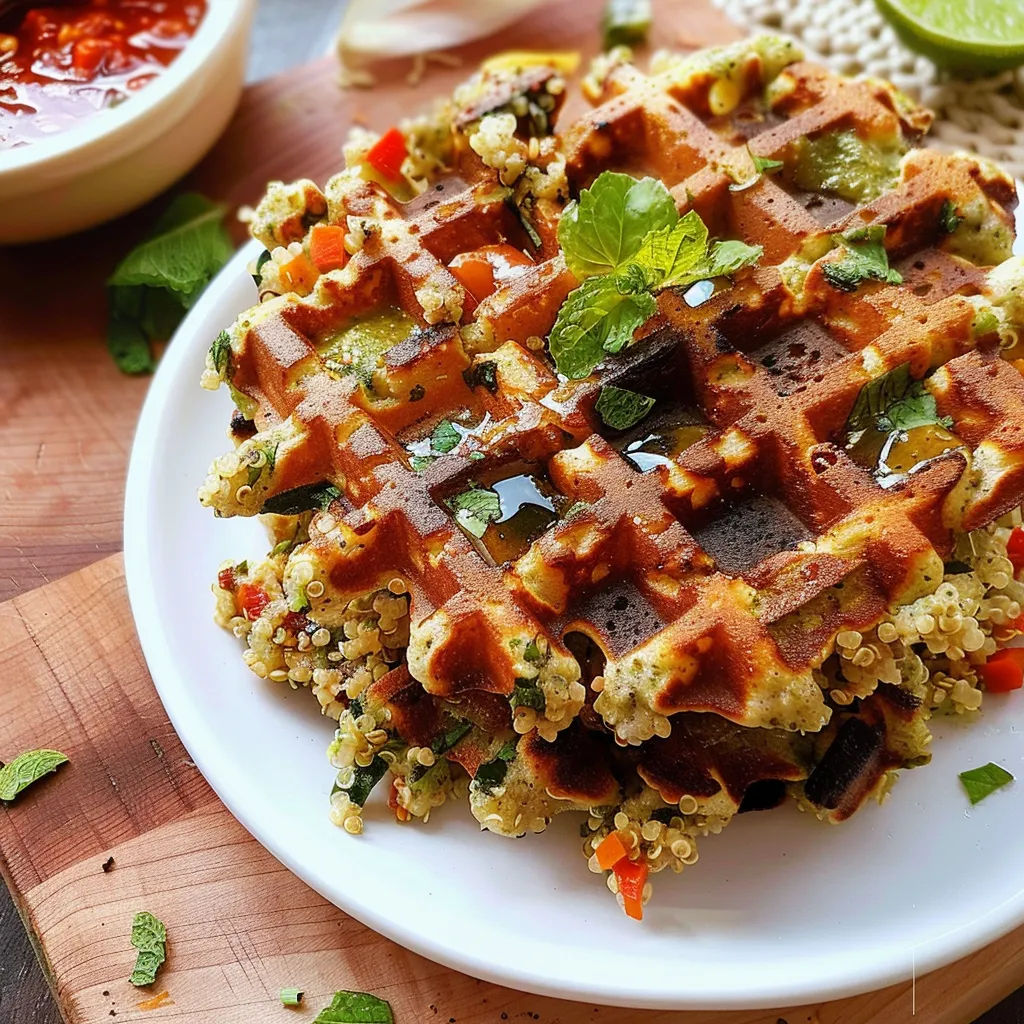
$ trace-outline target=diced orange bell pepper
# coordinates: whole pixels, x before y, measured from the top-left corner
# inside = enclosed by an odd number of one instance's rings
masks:
[[[475,302],[479,303],[491,295],[505,281],[516,275],[519,271],[513,268],[532,266],[533,262],[525,253],[508,244],[487,245],[475,250],[457,255],[449,265],[449,269]]]
[[[312,290],[319,275],[317,269],[305,253],[301,253],[280,267],[280,274],[283,281],[291,290],[304,294]]]
[[[1019,572],[1024,566],[1024,529],[1017,527],[1012,530],[1009,538],[1007,542],[1007,556],[1013,564],[1015,573]]]
[[[621,860],[627,856],[627,851],[620,837],[617,832],[612,832],[604,838],[595,850],[599,866],[604,870],[610,870]]]
[[[619,892],[623,897],[624,910],[627,916],[636,920],[641,920],[643,916],[643,892],[648,876],[648,868],[646,860],[634,861],[627,859],[622,859],[615,866],[613,870],[618,884]]]
[[[372,168],[385,177],[396,180],[402,177],[402,165],[408,153],[404,137],[397,128],[392,127],[371,147],[367,154],[367,161]]]
[[[348,254],[345,248],[346,230],[343,226],[318,224],[312,227],[310,237],[310,258],[312,262],[321,273],[343,268],[348,260]]]
[[[1024,684],[1024,649],[1016,648],[1006,648],[993,655],[978,671],[988,693],[1003,693],[1022,688]]]

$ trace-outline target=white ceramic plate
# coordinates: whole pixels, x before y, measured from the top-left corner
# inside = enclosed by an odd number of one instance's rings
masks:
[[[222,559],[261,555],[267,546],[257,521],[215,519],[194,496],[212,458],[225,450],[230,397],[201,390],[198,384],[209,342],[257,297],[245,267],[258,250],[252,245],[233,259],[190,314],[161,363],[140,420],[128,478],[125,547],[130,598],[146,658],[173,725],[206,778],[243,825],[284,864],[341,909],[412,950],[476,976],[537,993],[622,1005],[670,1008],[768,1007],[815,1002],[909,979],[969,953],[1024,922],[1024,880],[1018,855],[1024,841],[1024,693],[987,697],[984,717],[973,726],[938,718],[932,765],[905,774],[884,807],[870,805],[844,826],[829,827],[790,807],[770,813],[745,815],[701,844],[702,862],[682,876],[654,876],[655,896],[641,925],[629,922],[580,854],[576,815],[563,815],[547,833],[512,842],[480,831],[464,803],[445,807],[425,826],[397,826],[377,793],[366,812],[366,834],[356,839],[331,825],[326,811],[334,774],[324,755],[334,731],[309,693],[258,680],[241,663],[239,642],[213,624],[211,582]],[[971,809],[956,774],[989,761],[999,762],[1021,779]]]

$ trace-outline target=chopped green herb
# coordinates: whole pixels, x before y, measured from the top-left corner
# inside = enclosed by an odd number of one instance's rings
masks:
[[[944,575],[954,575],[968,573],[973,571],[972,567],[965,562],[958,560],[953,560],[948,562],[944,563]]]
[[[335,784],[332,793],[343,791],[348,793],[350,801],[355,805],[360,807],[364,806],[372,790],[388,771],[387,762],[381,757],[376,755],[367,767],[357,766],[354,770],[353,776],[349,785],[344,787]]]
[[[129,981],[133,986],[142,987],[152,985],[156,979],[157,972],[166,959],[166,943],[167,935],[165,925],[149,912],[140,912],[135,915],[132,926],[130,943],[138,952],[137,960]]]
[[[528,680],[516,680],[510,701],[513,708],[521,706],[529,707],[543,712],[547,704],[543,692],[538,685]]]
[[[586,509],[589,507],[589,502],[577,501],[570,506],[562,515],[562,520],[567,520],[577,513]]]
[[[644,418],[654,406],[656,400],[629,390],[608,385],[602,388],[595,408],[605,424],[614,430],[626,430]]]
[[[151,372],[155,365],[150,346],[152,342],[167,339],[214,275],[231,256],[232,246],[222,222],[226,208],[195,193],[185,193],[176,198],[154,228],[149,238],[133,250],[118,266],[108,281],[109,299],[108,347],[122,372],[137,374]]]
[[[290,611],[296,613],[301,613],[309,610],[311,606],[306,593],[306,588],[304,584],[299,584],[289,604]]]
[[[977,804],[995,791],[1013,781],[1015,777],[1000,766],[990,762],[983,766],[960,773],[959,777],[972,805]]]
[[[523,658],[528,662],[535,663],[542,660],[542,655],[536,639],[528,641],[523,653]]]
[[[338,991],[334,996],[330,1005],[320,1012],[312,1024],[393,1024],[393,1015],[388,1003],[375,996],[365,993],[349,991]]]
[[[943,232],[947,234],[954,234],[965,218],[959,214],[956,204],[949,199],[945,199],[940,212],[939,221],[940,227]]]
[[[485,458],[485,454],[481,451],[472,451],[469,455],[470,460],[477,461],[481,460]]]
[[[268,477],[272,474],[276,464],[276,457],[279,446],[279,442],[265,444],[257,449],[265,455],[265,462],[261,465],[252,465],[248,466],[247,482],[250,487],[254,485],[265,471]]]
[[[493,361],[485,361],[476,364],[463,372],[463,377],[468,387],[482,386],[492,393],[497,393],[497,363]]]
[[[431,743],[431,750],[436,755],[440,755],[454,748],[473,728],[470,722],[460,722],[437,738]]]
[[[294,988],[281,989],[280,996],[280,1000],[283,1005],[288,1006],[299,1006],[303,999],[304,991]]]
[[[484,536],[488,524],[501,518],[501,507],[499,495],[494,490],[474,486],[468,490],[448,499],[447,504],[456,514],[456,521],[465,530],[478,539]]]
[[[221,331],[212,344],[210,350],[211,357],[215,370],[223,377],[227,376],[230,363],[231,349],[231,340],[227,331]]]
[[[935,424],[949,429],[953,426],[952,418],[939,416],[935,399],[922,382],[911,378],[909,363],[904,363],[864,385],[859,393],[847,420],[845,431],[849,438],[867,429],[875,429],[883,433],[904,432],[916,427]]]
[[[13,801],[23,790],[68,761],[67,756],[57,750],[41,749],[23,753],[0,769],[0,801]]]
[[[237,575],[246,575],[248,572],[248,564],[247,560],[243,560],[235,565],[234,570]]]
[[[302,486],[282,492],[266,500],[261,509],[262,514],[296,515],[309,510],[326,510],[331,502],[341,497],[341,490],[325,481],[315,484]]]
[[[432,451],[443,454],[451,451],[461,442],[462,436],[450,421],[446,419],[439,422],[432,432],[430,442]]]
[[[516,758],[516,741],[508,741],[500,749],[493,759],[479,766],[473,780],[475,785],[488,792],[503,783],[508,771],[509,764]]]
[[[254,281],[259,288],[262,282],[262,270],[266,263],[272,259],[272,254],[265,249],[258,258],[252,276]]]
[[[758,174],[770,173],[785,166],[783,161],[759,156],[756,154],[751,153],[751,157],[755,168]]]
[[[854,292],[861,282],[872,280],[898,285],[904,280],[897,271],[889,267],[887,253],[884,247],[885,225],[872,225],[832,236],[845,251],[844,257],[837,261],[823,264],[822,271],[825,278],[832,287],[845,292]]]
[[[434,457],[430,455],[415,455],[410,458],[410,467],[416,472],[422,472],[434,461]]]
[[[631,46],[642,44],[646,41],[652,25],[651,0],[607,0],[602,21],[603,46],[606,51],[620,45]]]
[[[953,418],[939,416],[934,395],[926,389],[922,381],[914,381],[904,398],[889,408],[883,416],[879,417],[878,426],[883,431],[898,431],[905,432],[919,426],[938,425],[948,429],[953,426]]]

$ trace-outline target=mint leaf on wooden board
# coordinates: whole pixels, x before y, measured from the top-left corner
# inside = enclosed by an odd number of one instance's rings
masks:
[[[487,488],[473,487],[448,499],[447,503],[454,512],[457,523],[470,534],[478,539],[483,537],[489,523],[498,520],[501,516],[500,498],[496,491]]]
[[[639,180],[627,174],[606,171],[599,175],[589,189],[582,190],[578,201],[573,201],[566,207],[559,223],[558,239],[569,268],[581,281],[591,276],[610,273],[622,267],[638,250],[649,233],[664,227],[672,227],[679,218],[674,200],[665,185],[649,176]]]
[[[960,773],[959,777],[972,805],[976,804],[998,789],[1015,780],[1014,776],[999,765],[990,762],[983,766]]]
[[[840,260],[823,263],[822,268],[823,276],[830,285],[840,291],[854,292],[860,283],[873,280],[893,284],[900,284],[903,280],[902,275],[889,267],[887,253],[884,247],[885,225],[873,225],[856,229],[832,237],[845,252]]]
[[[150,237],[125,257],[108,280],[109,304],[108,347],[121,371],[134,374],[151,372],[154,367],[150,346],[152,342],[167,340],[214,275],[232,254],[232,245],[222,223],[227,208],[195,193],[186,193],[177,197],[156,224]]]
[[[334,996],[331,1004],[316,1017],[313,1024],[393,1024],[393,1016],[389,1003],[377,997],[366,993],[348,991],[338,991]]]
[[[68,761],[67,756],[57,750],[41,749],[23,753],[0,769],[0,801],[12,801],[26,788]]]
[[[644,418],[654,406],[655,399],[629,390],[612,386],[602,387],[595,409],[605,424],[614,430],[626,430]]]
[[[138,988],[153,985],[159,968],[166,960],[166,929],[163,923],[149,912],[138,912],[134,918],[131,933],[131,944],[138,952],[135,968],[129,979],[130,983]]]

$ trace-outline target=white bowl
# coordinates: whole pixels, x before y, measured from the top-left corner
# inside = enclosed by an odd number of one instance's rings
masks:
[[[125,102],[85,118],[78,124],[49,138],[0,153],[0,244],[32,241],[66,235],[102,223],[147,202],[194,166],[222,133],[238,102],[244,80],[249,32],[255,0],[208,0],[208,9],[193,38],[166,71]]]

